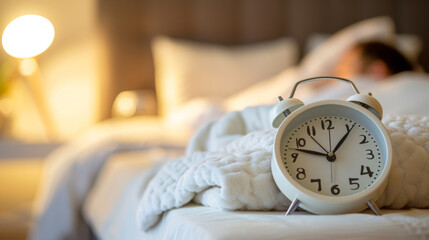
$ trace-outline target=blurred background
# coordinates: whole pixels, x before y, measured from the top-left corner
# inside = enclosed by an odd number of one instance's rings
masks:
[[[7,1],[2,0],[0,4],[0,28],[2,34],[8,24],[13,20],[23,15],[32,14],[43,16],[51,21],[55,29],[55,35],[54,40],[47,50],[35,57],[37,61],[39,69],[36,73],[37,84],[36,88],[42,91],[46,106],[54,132],[50,135],[41,115],[30,86],[27,80],[33,79],[22,75],[19,69],[20,60],[8,55],[2,46],[0,53],[0,230],[0,239],[26,239],[27,231],[29,227],[31,218],[31,206],[39,181],[43,164],[42,159],[62,142],[66,139],[92,124],[100,120],[100,91],[101,84],[97,68],[96,18],[97,10],[97,1],[91,0],[61,1],[41,0],[34,1],[28,0]]]
[[[99,105],[100,101],[100,83],[97,71],[97,63],[96,24],[97,2],[92,0],[62,1],[55,1],[43,0],[39,1],[20,0],[16,1],[0,1],[0,26],[3,32],[8,23],[20,16],[28,14],[34,14],[42,16],[50,20],[55,28],[55,39],[49,48],[37,57],[42,77],[40,84],[46,95],[48,109],[52,112],[53,120],[58,132],[55,139],[63,139],[100,119]],[[7,94],[13,105],[10,112],[12,121],[8,129],[14,137],[37,141],[46,140],[46,136],[43,125],[29,93],[25,93],[28,89],[17,81],[9,84],[20,85],[9,88]],[[10,56],[2,49],[0,53],[0,61],[3,73],[4,77],[14,71],[13,67],[17,64],[17,60]]]
[[[424,43],[429,42],[427,30],[429,23],[426,16],[427,4],[425,0],[398,1],[394,0],[360,1],[354,0],[342,1],[338,0],[316,1],[271,0],[262,7],[254,0],[217,1],[212,3],[207,0],[194,1],[188,0],[185,5],[180,1],[129,0],[125,1],[101,0],[54,1],[44,0],[33,1],[27,0],[0,1],[0,29],[4,29],[13,19],[26,14],[37,14],[49,19],[55,27],[55,38],[51,46],[44,52],[36,57],[39,65],[42,78],[40,84],[43,91],[46,95],[47,108],[52,116],[52,121],[56,129],[55,140],[64,140],[75,134],[89,125],[112,116],[112,107],[115,97],[122,91],[136,89],[146,89],[153,90],[155,86],[153,66],[150,44],[153,37],[160,34],[167,34],[174,37],[191,38],[198,41],[219,43],[232,45],[258,42],[285,36],[294,37],[301,45],[301,56],[305,53],[304,44],[310,34],[318,33],[331,34],[351,24],[366,18],[378,16],[390,16],[395,22],[398,32],[418,35]],[[27,140],[43,141],[48,139],[41,119],[34,104],[24,86],[8,87],[8,95],[13,110],[8,111],[10,121],[7,129],[13,136]],[[19,81],[12,83],[8,79],[18,61],[2,50],[0,54],[1,74],[3,78],[1,85],[20,85]],[[424,48],[419,60],[425,69],[429,68],[429,49]],[[1,94],[5,95],[4,86],[0,86]],[[222,22],[233,22],[227,28]],[[217,18],[220,12],[223,18]]]
[[[389,16],[394,20],[398,33],[417,35],[423,47],[419,60],[423,69],[429,69],[429,15],[429,2],[425,0],[312,0],[305,1],[289,0],[267,0],[263,6],[258,0],[188,0],[184,1],[164,0],[76,0],[72,1],[60,0],[1,0],[0,5],[0,28],[2,33],[8,24],[17,17],[28,14],[40,15],[50,20],[55,28],[55,38],[47,50],[35,57],[38,69],[35,76],[25,76],[19,68],[21,60],[11,56],[2,48],[0,52],[0,239],[23,239],[30,220],[29,207],[34,196],[43,163],[42,159],[56,147],[92,125],[115,116],[114,105],[121,105],[119,99],[146,99],[147,104],[140,113],[151,115],[156,114],[154,65],[151,50],[151,42],[154,36],[163,35],[226,45],[235,45],[260,42],[286,36],[295,38],[299,42],[301,58],[306,52],[306,42],[312,33],[331,34],[353,23],[376,16]],[[125,103],[122,115],[127,116]]]

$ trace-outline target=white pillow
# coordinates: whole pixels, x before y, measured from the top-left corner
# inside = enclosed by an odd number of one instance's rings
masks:
[[[277,97],[281,96],[284,98],[289,98],[290,94],[293,87],[298,80],[298,69],[295,65],[294,67],[290,67],[275,76],[259,82],[252,85],[240,91],[229,97],[224,101],[224,105],[226,109],[230,111],[235,110],[241,110],[248,106],[267,105],[271,105],[277,102]],[[304,84],[303,87],[299,87],[295,95],[295,96],[299,98],[305,97],[312,93],[313,88],[306,88]]]
[[[174,109],[172,109],[168,116],[164,119],[166,124],[173,128],[188,129],[194,131],[198,129],[206,123],[214,120],[218,118],[226,113],[225,109],[222,103],[210,99],[204,98],[193,98],[192,100],[188,101],[184,104]]]
[[[298,58],[298,45],[292,38],[282,38],[277,40],[244,46],[235,47],[203,43],[199,43],[165,37],[156,37],[153,42],[153,49],[156,85],[160,115],[167,115],[193,98],[208,98],[216,100],[220,100],[256,82],[273,76],[287,67],[296,63]]]
[[[393,20],[388,17],[378,17],[364,20],[351,25],[341,30],[318,46],[305,56],[300,64],[300,78],[302,79],[312,77],[331,75],[339,58],[344,51],[359,42],[366,41],[379,41],[391,43],[395,40],[395,28]]]
[[[411,34],[398,34],[396,37],[395,41],[395,45],[398,50],[406,57],[414,63],[416,64],[418,63],[418,59],[423,49],[423,42],[421,38],[417,35]]]
[[[410,60],[416,64],[420,55],[423,49],[423,44],[422,39],[418,35],[412,34],[396,34],[394,44],[397,50]],[[306,43],[305,50],[307,54],[324,42],[328,40],[331,36],[330,34],[314,33],[308,39]]]
[[[391,76],[382,81],[377,81],[367,76],[358,76],[353,80],[361,94],[371,92],[375,98],[379,101],[383,108],[384,115],[387,114],[392,114],[411,115],[415,114],[424,116],[429,115],[428,100],[427,94],[429,91],[429,74],[420,72],[404,71],[404,72],[397,74]],[[310,102],[331,99],[346,99],[355,93],[349,85],[339,82],[336,84],[332,84],[306,99],[300,99],[305,102]]]

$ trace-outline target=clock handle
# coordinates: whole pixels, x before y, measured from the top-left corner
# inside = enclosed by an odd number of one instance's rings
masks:
[[[373,97],[371,93],[366,94],[360,94],[360,93],[355,84],[351,81],[347,79],[336,77],[313,77],[315,78],[310,78],[302,80],[296,82],[293,88],[289,97],[289,99],[293,99],[296,89],[300,84],[316,81],[323,80],[333,80],[342,81],[348,83],[352,87],[356,94],[347,99],[347,101],[353,102],[367,109],[372,112],[375,116],[381,120],[383,115],[383,110],[380,103]]]
[[[270,114],[270,119],[273,127],[278,128],[285,118],[292,112],[298,108],[304,105],[304,103],[298,99],[293,97],[294,94],[298,85],[309,82],[323,80],[337,80],[349,83],[358,96],[359,95],[359,91],[353,82],[347,79],[335,77],[317,77],[313,78],[310,78],[298,81],[295,84],[288,99],[284,100],[280,95],[277,99],[278,101],[276,105],[271,109]]]
[[[296,82],[293,88],[289,97],[289,98],[293,98],[293,97],[295,93],[296,89],[300,84],[305,83],[322,80],[336,80],[345,82],[350,84],[353,89],[356,93],[357,94],[359,94],[359,91],[353,82],[347,79],[336,77],[313,77],[315,78],[310,78],[298,81],[299,82]]]
[[[285,216],[292,214],[297,208],[300,203],[301,202],[297,199],[296,195],[295,197],[291,203],[291,204],[288,209],[286,213],[285,212]]]

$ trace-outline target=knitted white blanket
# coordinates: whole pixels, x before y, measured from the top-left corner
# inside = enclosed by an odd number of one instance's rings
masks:
[[[200,130],[191,141],[188,147],[186,156],[167,162],[152,180],[145,191],[140,202],[137,218],[138,223],[143,230],[148,230],[158,222],[163,212],[175,208],[181,207],[192,200],[203,205],[228,210],[246,209],[251,210],[277,210],[286,209],[290,202],[278,189],[272,177],[270,165],[272,153],[272,146],[276,130],[269,127],[268,113],[269,107],[246,108],[243,112],[234,112],[229,114],[217,121],[207,125]],[[409,116],[386,116],[383,121],[391,137],[395,156],[387,188],[382,196],[378,201],[379,206],[397,209],[409,207],[425,208],[429,206],[429,117]]]

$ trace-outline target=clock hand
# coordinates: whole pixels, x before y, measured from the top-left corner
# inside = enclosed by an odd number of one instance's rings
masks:
[[[310,126],[307,126],[307,133],[310,138],[320,147],[327,153],[329,152],[312,136],[315,135],[315,129],[313,125],[313,134],[311,133]]]
[[[314,137],[310,135],[311,139],[318,145],[327,153],[329,152],[314,138],[312,138]]]
[[[329,160],[334,158],[332,156],[336,155],[332,153],[332,149],[331,136],[331,129],[328,129],[329,141],[329,147],[330,151],[329,151],[327,159]],[[334,165],[333,161],[331,161],[330,168],[331,179],[331,183],[335,182],[334,181],[333,176],[333,163]],[[328,156],[333,155],[330,157]]]
[[[350,129],[348,129],[347,133],[342,137],[335,147],[333,151],[333,153],[335,153],[343,143],[346,139],[353,128],[356,124],[355,122]]]
[[[325,156],[326,158],[327,154],[325,153],[323,153],[311,150],[303,149],[293,148],[289,148],[291,149],[299,151],[306,153],[320,156]]]

